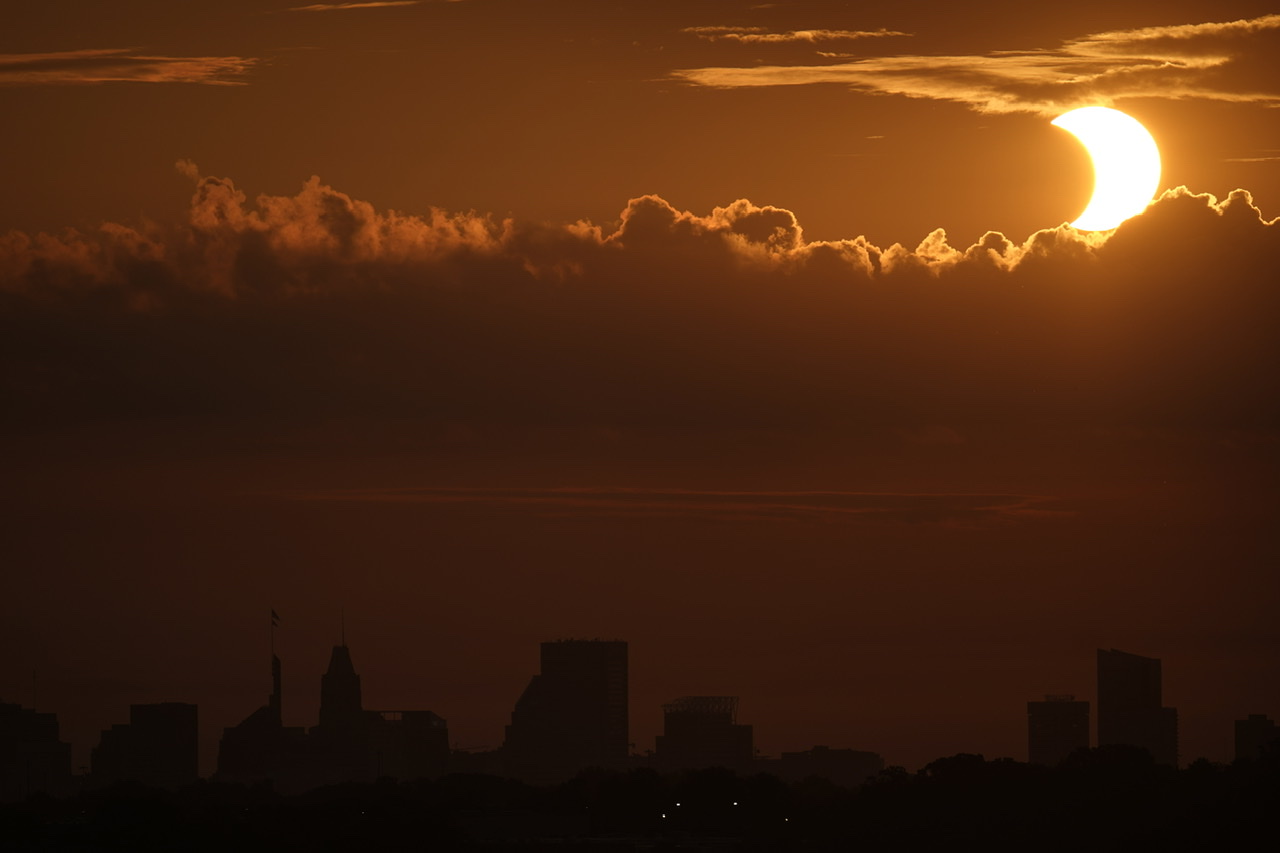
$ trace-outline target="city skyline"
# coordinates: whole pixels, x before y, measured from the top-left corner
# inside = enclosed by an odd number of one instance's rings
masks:
[[[0,260],[0,697],[55,710],[81,765],[102,728],[126,721],[131,704],[198,704],[203,768],[217,752],[213,732],[264,706],[269,607],[282,616],[272,652],[285,663],[277,706],[287,726],[318,724],[319,686],[345,622],[364,708],[420,710],[425,716],[355,723],[394,741],[437,713],[461,748],[497,748],[548,637],[617,637],[628,642],[630,742],[652,744],[677,698],[736,696],[755,749],[774,755],[843,744],[912,768],[960,750],[1019,757],[1027,747],[1027,702],[1074,694],[1100,718],[1095,650],[1116,648],[1163,660],[1161,708],[1174,708],[1182,757],[1227,760],[1241,715],[1280,718],[1280,290],[1279,13],[1264,0],[1087,0],[1080,4],[706,0],[432,0],[311,4],[285,0],[49,0],[12,6],[0,32]],[[1118,226],[1076,228],[1125,144],[1054,122],[1089,106],[1115,110],[1144,141]]]
[[[455,766],[456,771],[495,773],[542,783],[563,781],[585,766],[624,767],[641,756],[660,769],[724,766],[741,771],[759,759],[802,755],[799,750],[861,750],[874,755],[876,733],[868,732],[860,740],[856,732],[830,743],[799,745],[793,735],[773,733],[773,742],[788,745],[770,754],[753,747],[752,724],[741,725],[737,719],[738,696],[691,695],[662,702],[663,722],[646,746],[622,718],[623,733],[608,736],[627,746],[608,753],[592,746],[592,712],[575,723],[533,722],[549,712],[562,717],[565,711],[536,710],[580,705],[597,701],[580,686],[557,687],[558,679],[596,678],[588,673],[605,662],[590,662],[611,647],[621,648],[621,696],[627,696],[629,685],[626,642],[564,638],[540,643],[542,665],[522,694],[513,699],[504,735],[495,745],[465,746],[452,737],[439,746],[455,753],[489,757]],[[1028,701],[1020,725],[1021,752],[1003,757],[1053,766],[1077,747],[1103,746],[1112,743],[1138,745],[1153,751],[1157,762],[1185,765],[1206,755],[1189,755],[1177,742],[1176,710],[1165,707],[1162,712],[1173,715],[1173,747],[1161,745],[1160,660],[1119,651],[1096,649],[1095,679],[1099,690],[1091,701],[1071,695],[1046,695],[1043,701]],[[357,722],[372,715],[427,714],[443,729],[449,720],[427,711],[379,712],[363,702],[361,679],[346,641],[345,620],[338,643],[332,646],[326,670],[320,677],[318,710],[309,725],[281,715],[283,662],[274,652],[279,617],[273,607],[271,617],[270,691],[264,704],[237,725],[206,722],[201,730],[198,767],[202,776],[212,776],[216,766],[227,780],[251,781],[282,773],[286,790],[299,790],[297,770],[280,769],[299,758],[280,757],[280,750],[300,756],[301,740],[308,733],[320,744],[364,724]],[[1275,730],[1265,714],[1241,711],[1221,724],[1223,739],[1231,741],[1227,760],[1267,739],[1263,732]],[[110,742],[111,766],[128,766],[119,745],[130,727],[117,724],[103,728],[93,745],[94,756]],[[136,716],[138,707],[162,709],[153,713],[169,714],[168,708],[190,708],[193,750],[196,746],[194,720],[198,704],[169,701],[129,705]],[[346,777],[363,779],[364,771],[352,770],[364,760],[348,758],[331,782]],[[284,741],[261,741],[263,724],[275,725]],[[951,751],[932,757],[981,751],[961,741]],[[1156,719],[1147,722],[1144,715],[1153,700]],[[1254,728],[1242,729],[1246,712]],[[210,762],[209,750],[211,739],[217,756]],[[237,729],[244,731],[233,745],[230,740]],[[576,648],[588,655],[575,663]],[[513,739],[512,724],[525,733]],[[631,703],[622,702],[621,709],[628,716]],[[435,774],[445,765],[430,764]],[[890,755],[886,764],[902,764]],[[76,744],[78,754],[90,745]],[[1095,717],[1092,708],[1107,708]],[[390,766],[405,768],[387,759]]]

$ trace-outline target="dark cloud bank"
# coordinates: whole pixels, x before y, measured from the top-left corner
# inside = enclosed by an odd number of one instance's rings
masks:
[[[116,418],[386,416],[452,423],[518,426],[735,427],[835,426],[928,430],[956,437],[973,425],[1072,424],[1270,430],[1277,426],[1274,371],[1280,302],[1272,271],[1280,267],[1280,231],[1240,189],[1221,201],[1179,187],[1107,238],[1060,227],[1037,232],[1020,245],[995,232],[958,248],[939,230],[914,247],[877,247],[862,239],[807,243],[792,212],[741,200],[703,216],[677,210],[656,195],[633,199],[615,224],[544,225],[432,210],[422,217],[379,210],[311,179],[296,196],[247,198],[230,180],[204,176],[182,163],[197,185],[186,223],[103,226],[96,232],[0,236],[0,381],[9,427]]]

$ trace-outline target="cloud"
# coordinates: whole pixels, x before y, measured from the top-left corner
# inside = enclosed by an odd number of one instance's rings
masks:
[[[87,418],[368,416],[517,429],[546,426],[680,430],[813,428],[851,436],[873,432],[939,455],[977,447],[984,430],[1026,431],[1064,422],[1085,430],[1126,427],[1280,429],[1274,366],[1278,361],[1280,230],[1241,189],[1223,199],[1178,188],[1111,233],[1083,233],[1062,225],[1016,240],[991,231],[972,244],[955,244],[939,229],[913,245],[876,246],[864,237],[810,241],[792,211],[742,200],[702,213],[681,210],[655,195],[632,199],[613,223],[539,224],[469,212],[380,210],[311,178],[295,195],[249,197],[233,183],[182,164],[196,187],[184,222],[106,225],[96,231],[0,235],[0,388],[11,423]]]
[[[870,31],[824,29],[797,30],[780,32],[769,32],[763,27],[699,26],[683,28],[681,32],[692,34],[709,41],[732,41],[749,44],[770,44],[848,40],[902,36],[910,36],[910,33],[885,29]]]
[[[256,58],[230,56],[218,57],[183,57],[144,55],[133,49],[87,49],[65,52],[14,54],[0,54],[0,85],[19,86],[50,85],[79,85],[115,82],[170,83],[190,83],[210,85],[245,85],[244,78],[260,60]]]
[[[287,11],[309,12],[340,11],[375,8],[398,7],[420,5],[423,0],[377,0],[373,2],[359,2],[328,4],[314,4],[295,7],[290,7]]]
[[[553,489],[428,487],[416,488],[325,490],[287,493],[282,496],[296,500],[333,502],[430,504],[483,508],[486,512],[511,511],[550,516],[601,516],[650,519],[657,518],[839,524],[931,523],[952,526],[985,526],[1019,519],[1065,517],[1073,511],[1053,508],[1054,499],[1042,496],[1010,494],[915,494],[824,491],[739,491],[605,487],[566,487]]]
[[[872,57],[836,64],[739,67],[712,67],[678,70],[672,75],[696,85],[726,88],[837,83],[868,92],[959,102],[983,113],[1027,113],[1053,115],[1077,106],[1140,97],[1274,104],[1280,103],[1280,89],[1270,68],[1271,59],[1280,49],[1280,15],[1268,15],[1254,19],[1095,33],[1067,42],[1055,49],[998,51],[980,55],[943,56],[907,55]]]

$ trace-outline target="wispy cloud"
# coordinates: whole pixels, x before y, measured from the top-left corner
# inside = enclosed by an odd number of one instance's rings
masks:
[[[334,490],[287,494],[293,499],[343,502],[412,503],[480,506],[549,515],[601,515],[644,518],[661,517],[720,520],[974,524],[1034,517],[1051,517],[1075,514],[1071,511],[1041,506],[1053,500],[1045,497],[1003,493],[981,494],[909,494],[830,491],[733,491],[612,487],[514,488],[424,488]]]
[[[87,49],[74,51],[44,53],[0,54],[0,85],[19,86],[42,85],[78,85],[118,82],[167,83],[189,83],[209,85],[245,85],[244,78],[260,60],[252,57],[224,56],[191,56],[183,57],[139,54],[135,49]]]
[[[1280,91],[1272,64],[1280,46],[1280,13],[1247,20],[1147,28],[1091,34],[1068,42],[1055,49],[998,51],[980,55],[903,55],[867,58],[838,64],[741,67],[711,67],[677,70],[673,76],[698,85],[722,88],[838,83],[869,92],[958,102],[984,113],[1028,112],[1048,115],[1084,103],[1109,102],[1129,97],[1193,98],[1232,102],[1280,103]]]
[[[307,12],[341,11],[374,8],[399,7],[419,5],[423,0],[376,0],[372,2],[359,2],[328,4],[314,4],[295,7],[291,7],[288,11]]]
[[[697,26],[685,28],[681,32],[692,34],[709,41],[731,41],[753,44],[767,44],[848,40],[900,36],[910,36],[910,33],[889,30],[884,28],[872,31],[824,29],[812,29],[777,32],[769,32],[765,27]]]
[[[1224,162],[1251,163],[1273,162],[1280,161],[1280,149],[1265,149],[1254,156],[1224,158]]]

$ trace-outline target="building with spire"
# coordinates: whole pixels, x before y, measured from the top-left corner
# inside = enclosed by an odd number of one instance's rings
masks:
[[[284,727],[282,715],[282,667],[280,658],[272,652],[271,660],[272,691],[266,702],[236,726],[225,728],[219,746],[216,775],[219,780],[251,784],[270,782],[286,793],[305,788],[306,738],[303,727]]]
[[[250,783],[269,781],[280,791],[293,792],[341,782],[370,782],[385,776],[406,780],[443,775],[449,768],[449,741],[446,721],[429,710],[380,711],[364,709],[361,682],[346,641],[343,627],[340,644],[332,647],[326,671],[321,675],[319,722],[308,731],[300,727],[284,727],[281,715],[281,662],[272,653],[272,692],[266,703],[237,726],[224,730],[219,752],[218,779]]]

